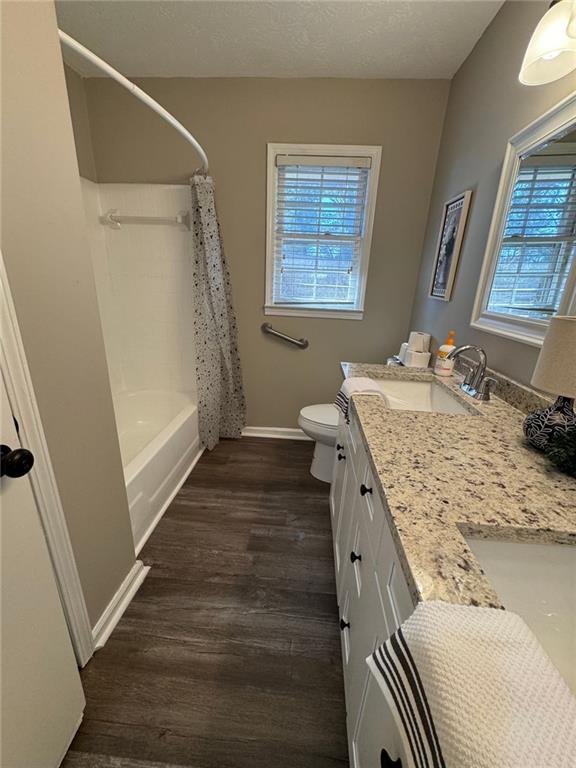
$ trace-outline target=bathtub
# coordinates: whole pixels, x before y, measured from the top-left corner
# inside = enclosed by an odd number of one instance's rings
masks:
[[[136,555],[140,551],[201,454],[198,432],[197,409],[191,393],[151,390],[118,393],[113,397]]]

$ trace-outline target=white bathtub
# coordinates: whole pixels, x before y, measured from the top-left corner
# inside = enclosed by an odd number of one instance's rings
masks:
[[[179,489],[201,454],[198,433],[197,408],[190,393],[150,390],[119,393],[113,398],[136,553],[138,554],[169,504]]]

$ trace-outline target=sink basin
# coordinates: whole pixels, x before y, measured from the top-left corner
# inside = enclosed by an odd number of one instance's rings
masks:
[[[430,381],[411,381],[387,379],[372,379],[386,397],[390,408],[393,409],[471,415],[470,411],[461,403],[459,399],[434,380]]]
[[[576,546],[569,545],[510,542],[469,538],[467,542],[506,608],[521,616],[536,636],[575,695],[576,694]]]

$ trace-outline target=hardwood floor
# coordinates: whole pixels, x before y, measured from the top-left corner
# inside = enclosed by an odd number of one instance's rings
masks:
[[[307,442],[245,438],[240,441],[224,441],[211,453],[205,453],[140,554],[151,571],[108,642],[81,673],[87,701],[84,721],[64,762],[63,768],[289,768],[341,768],[348,765],[339,635],[328,502],[328,485],[315,480],[309,473],[313,445]]]

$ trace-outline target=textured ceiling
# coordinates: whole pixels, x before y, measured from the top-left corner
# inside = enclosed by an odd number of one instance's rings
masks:
[[[188,77],[339,77],[362,78],[452,78],[502,4],[502,0],[407,0],[400,2],[389,0],[297,0],[177,0],[173,2],[133,0],[63,0],[56,5],[60,27],[128,76]],[[67,61],[82,74],[88,76],[100,74],[76,58],[66,54]]]

